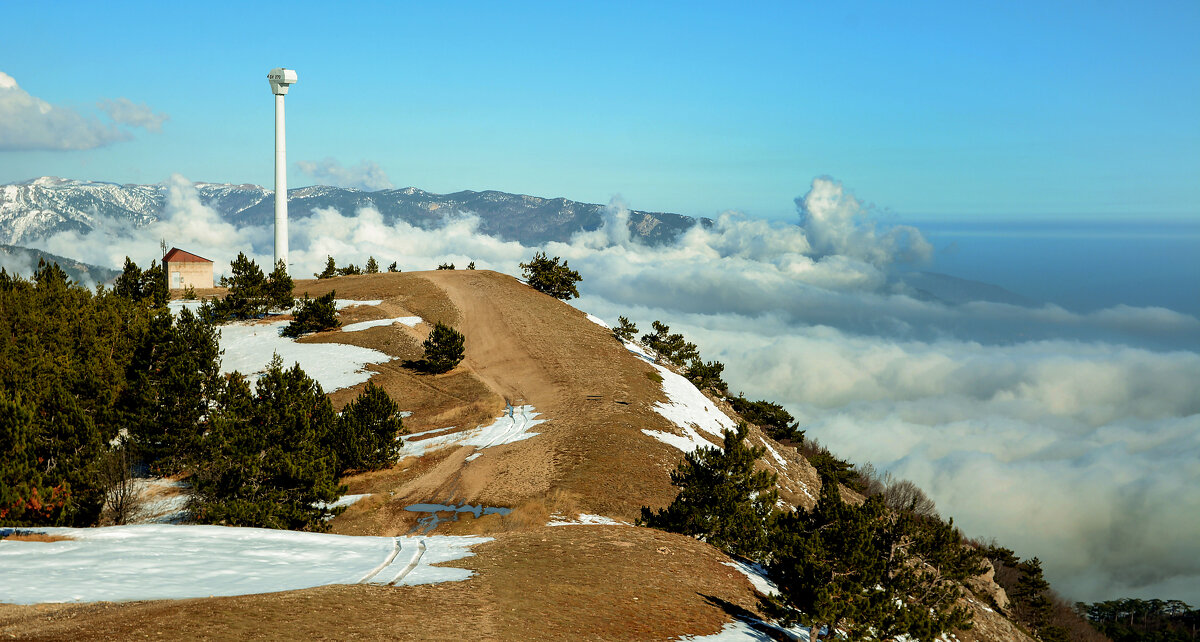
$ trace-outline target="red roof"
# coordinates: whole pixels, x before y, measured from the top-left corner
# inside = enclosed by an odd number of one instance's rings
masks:
[[[192,262],[213,263],[213,261],[185,251],[173,247],[163,258],[163,263],[172,262]]]

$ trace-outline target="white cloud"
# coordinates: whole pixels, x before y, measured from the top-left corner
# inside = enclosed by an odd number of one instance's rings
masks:
[[[318,183],[350,188],[361,189],[365,191],[374,191],[393,188],[393,184],[378,163],[364,160],[354,167],[346,167],[333,158],[326,158],[320,161],[299,161],[294,164],[302,172],[314,178]]]
[[[132,139],[132,135],[115,124],[142,128],[155,133],[161,131],[161,125],[169,116],[155,113],[145,104],[136,104],[126,98],[99,101],[98,106],[116,124],[106,123],[69,107],[57,106],[31,95],[20,87],[14,78],[0,71],[0,150],[85,150]]]
[[[106,113],[114,122],[134,127],[139,127],[155,133],[161,132],[162,123],[169,119],[168,115],[160,113],[155,113],[146,103],[136,104],[124,97],[113,100],[103,100],[98,103],[98,107]]]
[[[32,150],[39,149],[62,150],[84,150],[130,139],[131,135],[115,126],[84,115],[70,108],[55,106],[24,91],[11,76],[0,72],[0,150]]]

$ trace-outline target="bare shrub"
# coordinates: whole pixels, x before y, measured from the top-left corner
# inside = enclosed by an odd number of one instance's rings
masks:
[[[938,517],[935,504],[918,485],[908,480],[898,480],[889,482],[883,492],[885,505],[894,510],[910,512],[917,515],[929,517]]]
[[[862,489],[862,494],[868,497],[878,495],[885,492],[890,475],[886,476],[880,474],[880,473],[870,461],[853,468],[853,472],[857,475],[859,485]]]
[[[102,459],[99,472],[101,486],[104,490],[105,503],[103,520],[105,524],[120,525],[125,524],[140,510],[141,504],[133,470],[134,462],[128,446],[123,442],[112,448]]]

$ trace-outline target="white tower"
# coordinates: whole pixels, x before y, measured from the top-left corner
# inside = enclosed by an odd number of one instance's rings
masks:
[[[282,260],[286,272],[288,264],[288,240],[285,125],[284,106],[284,98],[291,84],[297,83],[298,77],[294,70],[283,68],[273,68],[267,76],[275,99],[275,216],[274,261],[272,269]]]

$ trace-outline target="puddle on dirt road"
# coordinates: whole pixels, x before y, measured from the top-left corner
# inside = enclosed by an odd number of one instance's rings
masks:
[[[511,508],[495,507],[486,507],[481,504],[477,505],[462,504],[457,506],[452,505],[425,503],[420,503],[404,507],[408,512],[427,513],[426,516],[419,518],[417,525],[410,530],[409,534],[419,531],[423,534],[427,534],[443,522],[457,521],[460,513],[471,513],[476,518],[492,514],[507,515],[511,512]]]

